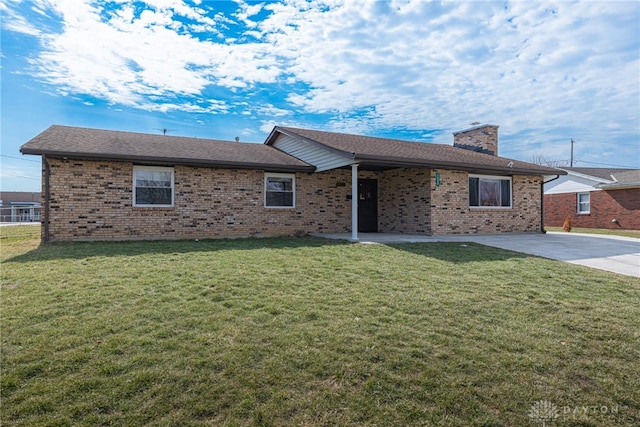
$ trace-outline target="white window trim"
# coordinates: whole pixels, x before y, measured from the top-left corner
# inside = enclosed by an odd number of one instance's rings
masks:
[[[510,184],[510,195],[509,206],[470,206],[469,203],[470,201],[468,199],[468,205],[469,209],[480,209],[503,210],[509,210],[513,209],[513,181],[511,176],[498,176],[488,175],[472,174],[468,174],[467,185],[469,185],[468,182],[469,178],[491,179],[494,180],[508,180]]]
[[[576,193],[577,214],[582,215],[590,214],[590,192],[578,192],[580,193]],[[581,211],[580,208],[580,195],[585,195],[585,193],[588,197],[588,210],[586,211]]]
[[[295,174],[281,173],[275,173],[265,172],[264,177],[264,181],[263,190],[264,188],[263,205],[264,207],[270,209],[291,209],[295,208],[296,204],[296,183]],[[288,178],[292,179],[292,191],[293,195],[292,200],[292,206],[267,206],[267,186],[268,178],[272,178]]]
[[[138,166],[134,165],[133,169],[132,198],[132,207],[157,208],[161,208],[174,207],[175,194],[174,171],[174,167],[166,167],[144,166]],[[136,204],[136,170],[158,171],[165,172],[170,172],[171,176],[171,204]]]

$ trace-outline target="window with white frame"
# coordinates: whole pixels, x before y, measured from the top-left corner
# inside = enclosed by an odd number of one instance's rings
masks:
[[[295,207],[295,174],[265,173],[265,207],[286,208]]]
[[[512,181],[510,177],[495,177],[489,176],[469,175],[469,207],[476,207],[501,208],[511,208],[512,200],[511,191],[512,185]]]
[[[133,173],[133,206],[138,207],[172,207],[174,203],[174,168],[168,167],[134,166]]]
[[[590,193],[586,192],[588,193],[578,193],[577,196],[577,210],[578,214],[589,214],[590,212]]]

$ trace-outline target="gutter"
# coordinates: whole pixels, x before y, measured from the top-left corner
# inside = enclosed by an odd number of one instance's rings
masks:
[[[34,149],[22,147],[20,152],[23,154],[48,155],[53,158],[73,159],[82,160],[94,160],[124,162],[128,162],[136,164],[159,165],[179,165],[197,167],[219,168],[232,169],[244,169],[261,170],[277,172],[314,172],[316,167],[308,164],[302,165],[294,165],[263,163],[247,163],[236,161],[208,161],[203,159],[183,158],[172,158],[153,156],[123,155],[107,155],[96,153],[68,152]]]
[[[553,181],[559,179],[560,175],[556,175],[555,178],[553,178],[547,181],[543,181],[541,184],[541,233],[544,234],[547,232],[544,227],[544,186],[545,184]]]
[[[639,188],[640,186],[640,182],[624,182],[620,183],[616,182],[616,183],[609,184],[601,183],[603,184],[598,184],[594,187],[604,190],[617,190],[628,189]]]
[[[362,166],[370,164],[374,164],[382,166],[399,167],[405,167],[410,168],[414,167],[429,168],[438,168],[454,170],[462,170],[474,173],[491,173],[505,175],[547,175],[551,173],[558,173],[552,169],[550,170],[531,169],[520,167],[512,167],[478,163],[453,162],[438,160],[416,160],[404,158],[373,155],[354,154],[354,161],[358,161]]]

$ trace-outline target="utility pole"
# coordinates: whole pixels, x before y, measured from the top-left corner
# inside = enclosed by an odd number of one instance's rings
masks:
[[[575,140],[571,139],[571,150],[570,163],[570,167],[573,167],[574,159],[574,141]]]

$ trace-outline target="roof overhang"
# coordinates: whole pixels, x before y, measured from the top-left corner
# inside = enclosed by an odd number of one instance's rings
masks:
[[[616,182],[613,180],[609,180],[595,176],[582,173],[570,170],[560,169],[564,171],[565,171],[567,175],[573,176],[587,180],[603,184],[607,184],[614,183]],[[597,184],[595,185],[599,185],[601,184]]]
[[[456,162],[448,162],[428,161],[412,160],[404,158],[397,158],[381,156],[365,155],[355,155],[354,159],[354,163],[358,163],[363,169],[376,170],[384,170],[398,168],[415,168],[436,169],[463,170],[472,173],[483,174],[502,175],[506,176],[513,175],[550,175],[549,168],[542,169],[509,167],[496,167],[488,165],[471,164]],[[566,172],[558,169],[553,171],[553,175],[566,175]]]
[[[596,187],[600,189],[607,190],[616,190],[629,189],[640,188],[640,182],[622,182],[618,183],[607,183],[597,184]]]
[[[286,172],[314,172],[316,167],[309,165],[293,165],[262,163],[253,163],[229,161],[187,158],[170,158],[154,156],[139,156],[117,155],[112,154],[107,155],[92,153],[66,152],[60,151],[32,149],[23,146],[20,150],[22,154],[35,155],[41,155],[53,158],[58,158],[80,160],[95,160],[125,162],[129,162],[152,165],[181,165],[199,167],[211,167],[230,169],[247,169]]]

